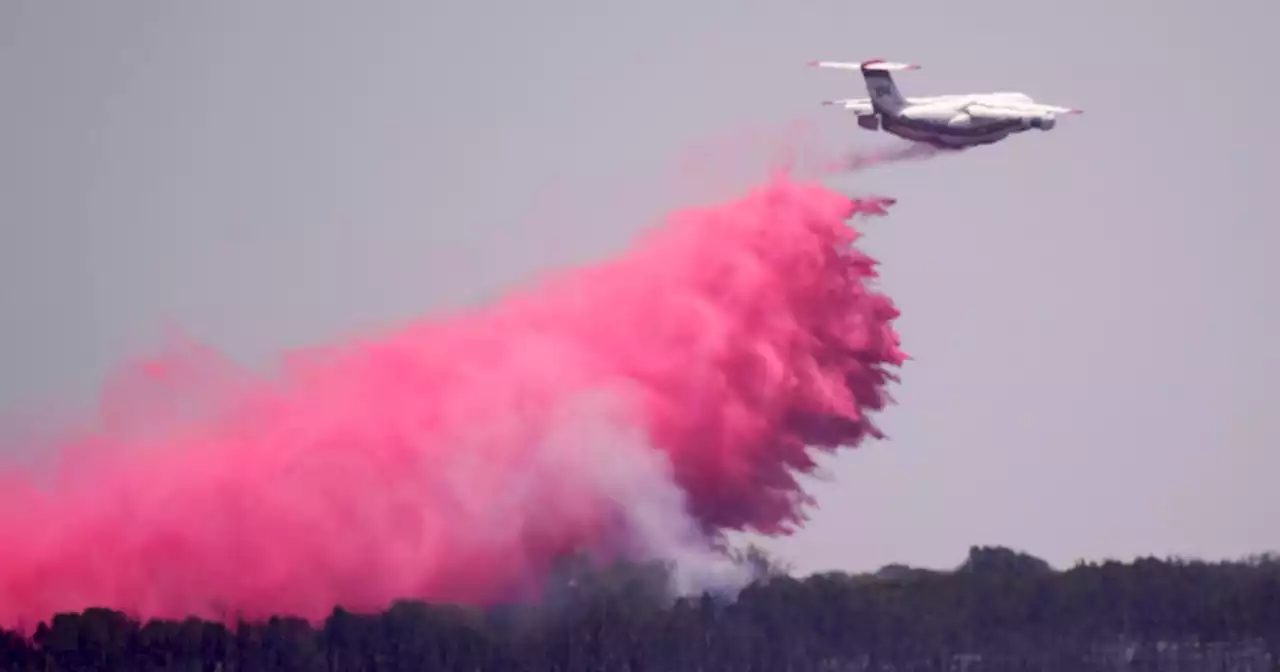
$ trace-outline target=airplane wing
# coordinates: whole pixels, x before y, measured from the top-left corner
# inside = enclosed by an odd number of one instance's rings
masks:
[[[964,112],[974,118],[1007,120],[1008,119],[1018,119],[1027,116],[1027,112],[1024,110],[1000,107],[988,104],[971,104],[963,107]]]
[[[1082,110],[1044,104],[1002,106],[985,102],[967,104],[965,110],[970,116],[988,119],[1015,119],[1038,114],[1080,114]]]
[[[827,100],[822,101],[822,105],[838,107],[855,113],[860,116],[871,115],[875,113],[871,98],[850,98],[846,99]],[[908,105],[924,105],[940,103],[948,103],[963,96],[947,96],[911,97],[903,98]]]
[[[1083,110],[1076,108],[1071,108],[1040,103],[1036,103],[1036,106],[1043,110],[1055,113],[1056,114],[1082,114]]]
[[[822,102],[823,105],[839,107],[859,115],[866,115],[875,113],[871,100],[867,98],[852,98],[850,99],[828,100]]]

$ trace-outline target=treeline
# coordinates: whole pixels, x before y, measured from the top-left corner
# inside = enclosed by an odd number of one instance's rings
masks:
[[[967,669],[1115,669],[1111,662],[1096,659],[1097,644],[1122,638],[1139,642],[1255,641],[1273,653],[1280,651],[1280,560],[1270,555],[1233,562],[1143,559],[1130,563],[1084,563],[1059,572],[1040,559],[1004,548],[972,548],[966,561],[953,571],[933,571],[894,565],[872,574],[823,573],[798,580],[754,554],[760,577],[735,598],[708,595],[674,600],[667,597],[667,569],[653,564],[621,564],[597,569],[575,562],[557,574],[542,603],[480,610],[415,602],[398,603],[379,614],[353,614],[339,608],[319,627],[286,616],[232,627],[202,620],[137,622],[105,608],[57,616],[28,636],[0,634],[0,668],[17,671],[94,670],[237,672],[253,670],[354,671],[360,670],[505,671],[551,672],[576,670],[683,671],[709,672],[900,669],[958,670],[956,660],[969,660]]]

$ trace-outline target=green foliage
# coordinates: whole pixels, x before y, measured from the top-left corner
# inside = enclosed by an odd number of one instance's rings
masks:
[[[757,548],[738,555],[756,568],[757,579],[734,600],[699,596],[674,599],[668,594],[669,577],[663,565],[619,563],[603,566],[572,557],[554,572],[539,602],[478,609],[404,601],[376,614],[354,614],[338,606],[322,625],[284,617],[229,626],[197,620],[137,622],[106,608],[59,615],[27,637],[0,632],[0,670],[51,672],[55,670],[217,671],[280,670],[347,672],[366,670],[513,671],[625,670],[630,672],[866,669],[890,661],[899,669],[951,669],[960,654],[983,654],[986,669],[1103,669],[1116,663],[1098,653],[1099,642],[1261,641],[1274,652],[1280,641],[1280,559],[1261,555],[1237,563],[1145,558],[1132,562],[1083,563],[1059,572],[1040,559],[1005,548],[976,546],[956,571],[931,571],[893,564],[871,574],[820,573],[799,580]]]

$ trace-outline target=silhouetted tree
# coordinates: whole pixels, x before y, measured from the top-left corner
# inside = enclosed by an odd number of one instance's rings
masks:
[[[743,671],[912,669],[925,670],[1004,670],[1161,669],[1175,659],[1180,670],[1280,668],[1280,558],[1266,554],[1231,563],[1145,557],[1131,562],[1082,562],[1062,572],[1038,558],[1003,547],[975,547],[953,572],[892,565],[868,574],[825,572],[798,579],[756,547],[735,556],[753,568],[756,579],[734,598],[706,595],[672,598],[670,569],[660,563],[598,563],[585,556],[567,557],[551,574],[540,600],[476,609],[403,600],[376,614],[356,614],[338,606],[320,627],[286,616],[228,626],[196,619],[139,622],[107,608],[55,616],[28,636],[0,631],[0,670],[26,671],[97,670],[228,672],[275,670],[338,672],[389,670],[563,672],[582,670],[739,672]]]

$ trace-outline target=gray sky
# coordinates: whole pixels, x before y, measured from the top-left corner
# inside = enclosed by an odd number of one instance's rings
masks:
[[[825,98],[865,95],[857,74],[805,69],[806,60],[884,58],[922,63],[924,70],[898,76],[907,95],[1019,89],[1047,102],[1086,108],[1086,115],[962,156],[882,168],[839,183],[900,198],[894,217],[874,224],[867,246],[883,261],[884,285],[905,312],[899,323],[911,361],[883,423],[892,440],[833,460],[809,529],[771,546],[802,569],[875,567],[893,560],[947,567],[971,544],[1011,544],[1062,565],[1081,557],[1183,554],[1231,556],[1280,547],[1279,416],[1270,412],[1280,331],[1270,287],[1280,287],[1280,273],[1264,263],[1280,239],[1262,194],[1276,144],[1274,66],[1280,59],[1265,0],[1206,3],[1145,0],[914,2],[711,0],[484,2],[62,2],[5,0],[0,11],[0,310],[6,319],[0,356],[0,409],[17,412],[90,400],[108,367],[153,345],[167,322],[240,358],[258,360],[289,346],[317,342],[485,298],[539,270],[611,254],[673,201],[672,166],[692,143],[754,127],[814,118],[829,136],[868,142],[852,120],[816,104]]]

